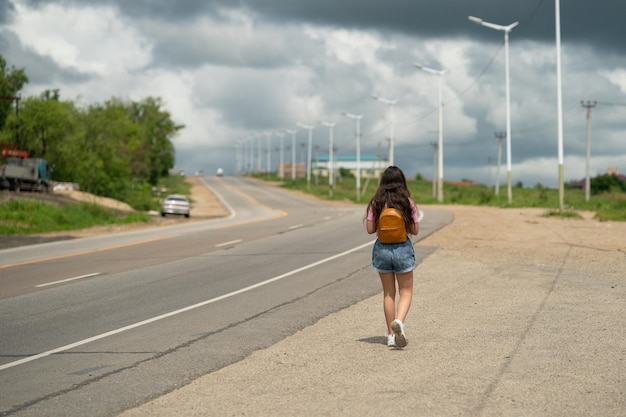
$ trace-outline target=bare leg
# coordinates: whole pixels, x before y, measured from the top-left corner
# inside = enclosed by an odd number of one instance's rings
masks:
[[[413,289],[413,271],[403,274],[398,274],[397,277],[399,292],[400,295],[398,303],[397,312],[397,319],[404,323],[405,320],[411,305]]]
[[[394,319],[396,314],[395,303],[396,294],[395,273],[379,273],[379,274],[383,288],[383,294],[384,298],[383,303],[384,311],[387,327],[387,334],[393,334],[393,331],[391,329],[391,324]]]

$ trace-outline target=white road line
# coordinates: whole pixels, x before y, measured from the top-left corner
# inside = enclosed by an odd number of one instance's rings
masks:
[[[291,226],[287,229],[289,230],[292,230],[300,228],[304,227],[303,226],[303,224],[298,224],[296,225]]]
[[[242,242],[242,240],[240,239],[236,240],[235,240],[227,242],[221,243],[214,246],[216,247],[221,247],[230,245]]]
[[[50,286],[72,281],[91,277],[96,276],[102,274],[98,272],[99,273],[93,273],[75,277],[57,281],[41,284],[35,286],[36,288]]]
[[[79,341],[35,355],[1,365],[0,370],[7,369],[71,349],[130,330],[186,312],[244,293],[280,280],[347,255],[373,244],[374,240],[364,244],[321,260],[272,278],[244,288],[177,310],[120,328]]]

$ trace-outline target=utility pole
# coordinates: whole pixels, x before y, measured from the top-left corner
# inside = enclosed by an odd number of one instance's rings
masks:
[[[313,157],[315,161],[315,167],[316,165],[315,174],[315,185],[317,186],[319,183],[320,168],[319,165],[319,145],[315,145],[314,148],[314,152],[315,150]]]
[[[431,146],[433,146],[433,164],[432,187],[432,194],[433,198],[437,198],[437,183],[436,179],[438,170],[438,143],[436,142],[431,142]]]
[[[257,145],[256,162],[257,166],[256,173],[260,173],[262,169],[261,166],[262,154],[262,150],[261,135],[259,135],[257,139]]]
[[[285,132],[290,134],[291,136],[291,183],[294,184],[296,183],[296,129],[287,129],[289,130],[285,130]]]
[[[271,140],[272,132],[267,132],[266,135],[267,143],[267,147],[266,152],[267,150],[266,157],[266,176],[269,180],[269,177],[271,169]]]
[[[506,136],[506,134],[502,132],[496,132],[495,135],[498,140],[497,166],[496,172],[495,195],[497,196],[499,195],[500,177],[501,157],[503,140]]]
[[[591,109],[596,106],[597,102],[595,101],[586,101],[588,102],[581,101],[581,106],[587,109],[587,113],[586,117],[587,121],[587,132],[586,155],[586,169],[585,192],[585,197],[586,201],[590,201],[590,158],[591,148],[590,133],[591,113]]]
[[[558,141],[557,145],[559,188],[559,211],[564,212],[564,164],[563,145],[564,141],[563,134],[563,109],[562,86],[561,52],[560,7],[560,0],[555,0],[555,26],[556,48],[556,64],[557,86],[557,125]]]

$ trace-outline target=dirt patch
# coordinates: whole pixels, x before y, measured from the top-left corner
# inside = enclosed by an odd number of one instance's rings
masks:
[[[131,206],[126,203],[110,198],[97,196],[89,193],[73,190],[65,190],[54,192],[52,195],[66,196],[75,201],[98,205],[122,212],[134,212],[135,210]]]

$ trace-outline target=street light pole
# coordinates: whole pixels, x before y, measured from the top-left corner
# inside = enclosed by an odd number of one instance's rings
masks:
[[[428,73],[436,75],[439,77],[438,88],[438,165],[438,173],[437,186],[438,192],[437,194],[438,202],[442,203],[444,199],[443,194],[443,110],[442,87],[442,83],[443,75],[449,70],[445,69],[437,70],[429,68],[417,63],[413,63],[415,67]]]
[[[250,136],[246,138],[246,144],[247,148],[246,153],[246,174],[251,174],[253,173],[254,165],[254,136]]]
[[[500,177],[501,158],[502,142],[505,136],[505,134],[501,132],[496,132],[495,135],[498,140],[497,163],[495,191],[495,195],[497,196],[499,195]]]
[[[360,121],[363,115],[357,115],[345,112],[342,112],[341,114],[351,119],[355,120],[356,151],[356,198],[357,202],[360,202],[360,196],[361,192],[360,185],[361,176],[360,155],[360,142],[361,138],[360,127]]]
[[[279,167],[278,174],[280,179],[284,179],[284,132],[280,131],[276,133],[279,136],[280,140],[279,163]]]
[[[590,165],[591,143],[591,129],[590,131],[591,123],[591,109],[596,106],[596,101],[592,102],[588,101],[585,103],[581,100],[581,105],[587,109],[587,113],[586,117],[587,123],[587,132],[586,155],[586,169],[585,192],[585,197],[586,201],[590,201]]]
[[[292,144],[291,148],[292,152],[291,159],[291,172],[292,182],[295,183],[296,173],[295,158],[296,150],[295,152],[296,144],[295,140],[296,132],[298,132],[294,129],[295,130],[286,130],[286,133],[288,133],[292,135]]]
[[[262,149],[261,137],[259,134],[257,137],[257,148],[256,161],[256,165],[257,167],[256,172],[259,173],[261,172]]]
[[[267,150],[266,157],[266,176],[268,176],[269,177],[271,169],[271,140],[272,132],[268,132],[266,133],[267,143],[267,147],[266,152]]]
[[[240,173],[240,169],[242,158],[242,145],[240,140],[235,141],[235,170],[234,175],[239,177]]]
[[[558,156],[559,200],[559,209],[562,213],[564,210],[564,181],[563,134],[563,116],[562,93],[561,60],[561,43],[560,20],[560,0],[555,0],[555,20],[557,67],[557,100],[558,122]]]
[[[480,25],[496,30],[503,31],[504,33],[505,51],[505,72],[506,94],[506,134],[507,144],[506,148],[507,154],[507,183],[508,203],[512,204],[512,185],[511,162],[511,133],[510,110],[510,93],[509,60],[509,32],[519,24],[517,21],[507,26],[499,25],[487,22],[477,17],[469,16],[469,20]]]
[[[372,94],[372,98],[390,106],[390,137],[389,160],[389,164],[394,167],[394,147],[395,147],[394,143],[395,139],[394,128],[394,106],[398,101],[398,99],[386,99],[376,95]]]
[[[250,140],[247,136],[244,140],[243,159],[243,173],[248,175],[249,171],[250,152],[250,148],[249,144]]]
[[[335,122],[319,121],[324,126],[329,127],[329,157],[328,162],[329,184],[329,196],[333,196],[334,180],[334,176],[333,163],[334,165],[333,156],[334,158],[333,149],[333,129],[336,123]]]
[[[302,128],[308,130],[308,138],[307,161],[307,188],[310,188],[311,175],[312,153],[312,131],[314,127],[313,125],[307,125],[300,123],[297,124]]]
[[[434,142],[430,143],[433,147],[433,166],[432,187],[432,197],[436,199],[437,193],[437,181],[434,179],[437,178],[438,167],[437,169],[438,159],[438,144]]]

